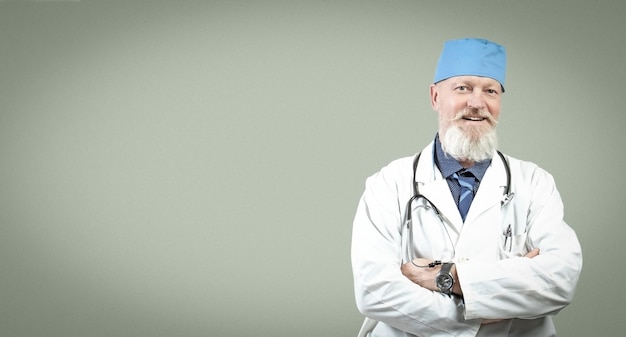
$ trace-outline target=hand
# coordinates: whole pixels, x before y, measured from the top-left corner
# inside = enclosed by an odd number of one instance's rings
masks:
[[[413,259],[413,263],[406,263],[401,266],[401,271],[403,275],[413,282],[423,287],[433,291],[439,291],[435,283],[435,278],[442,266],[427,267],[427,265],[434,261],[427,259],[421,258]],[[414,266],[414,264],[421,266],[426,266],[422,268]]]
[[[540,251],[540,249],[539,248],[535,248],[527,253],[524,257],[531,258],[533,258],[539,255]]]

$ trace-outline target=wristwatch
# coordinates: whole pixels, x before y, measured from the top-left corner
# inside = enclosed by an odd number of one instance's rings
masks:
[[[455,282],[453,275],[450,272],[453,263],[448,263],[443,263],[440,271],[437,275],[435,279],[436,285],[441,292],[445,294],[450,295]]]

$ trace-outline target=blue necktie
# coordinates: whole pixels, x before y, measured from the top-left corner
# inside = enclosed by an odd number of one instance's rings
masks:
[[[466,176],[460,175],[456,172],[451,176],[458,181],[461,187],[459,200],[458,204],[458,208],[462,218],[464,222],[465,221],[466,216],[473,199],[474,195],[473,191],[475,180],[474,176],[468,172]]]

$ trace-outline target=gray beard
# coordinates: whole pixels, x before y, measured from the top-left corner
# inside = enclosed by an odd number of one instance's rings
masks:
[[[493,158],[493,153],[496,151],[498,142],[495,127],[483,134],[478,130],[473,130],[463,131],[460,127],[453,125],[447,129],[441,140],[442,147],[444,151],[458,161],[462,161],[479,162]]]

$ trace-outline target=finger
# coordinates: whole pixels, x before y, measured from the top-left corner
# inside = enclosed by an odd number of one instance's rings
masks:
[[[539,248],[536,248],[528,252],[524,257],[533,258],[539,255],[540,251]]]

